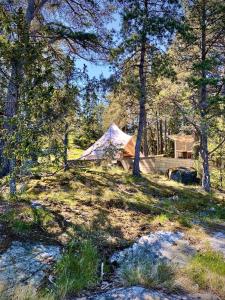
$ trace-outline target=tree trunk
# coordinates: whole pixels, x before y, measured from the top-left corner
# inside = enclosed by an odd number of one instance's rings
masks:
[[[163,140],[163,130],[162,121],[160,118],[159,122],[159,126],[160,140],[160,154],[163,154],[164,145]]]
[[[223,188],[223,179],[224,163],[223,157],[222,146],[220,151],[219,166],[219,175],[220,173],[219,177],[220,187],[222,191]]]
[[[146,92],[146,78],[144,70],[145,66],[146,43],[146,34],[142,39],[141,50],[141,54],[139,68],[140,91],[139,110],[139,121],[137,138],[135,148],[135,155],[133,169],[133,175],[136,176],[140,176],[140,168],[139,164],[140,160],[140,154],[142,137],[145,120],[145,116],[146,112],[145,112]]]
[[[10,195],[15,195],[17,190],[16,183],[16,177],[15,173],[16,161],[14,158],[11,158],[9,162],[10,168],[10,178],[9,183]]]
[[[67,123],[66,122],[65,128],[64,143],[64,171],[68,170],[68,127],[69,127]]]
[[[160,151],[160,140],[159,127],[158,112],[156,112],[156,131],[157,145],[157,155],[159,155]]]
[[[207,113],[208,106],[207,97],[207,87],[206,80],[207,76],[205,67],[205,63],[207,58],[206,56],[207,52],[206,45],[206,4],[205,0],[203,0],[202,7],[202,12],[201,39],[201,60],[202,66],[201,77],[202,81],[200,91],[200,99],[199,103],[200,109],[200,115],[201,119],[200,124],[200,153],[202,158],[203,164],[203,172],[202,185],[203,189],[207,192],[210,192],[210,177],[209,166],[208,143],[208,129],[206,117]]]
[[[210,184],[210,180],[209,163],[208,144],[208,135],[206,130],[202,129],[201,135],[200,148],[200,152],[203,164],[203,173],[202,182],[202,186],[206,192],[210,192],[211,185]]]
[[[22,57],[13,57],[11,61],[11,74],[8,86],[7,95],[4,107],[4,114],[5,118],[4,127],[7,131],[7,135],[13,135],[14,131],[16,130],[15,126],[11,124],[12,118],[16,115],[19,96],[19,92],[20,84],[23,78],[23,65],[24,63]],[[9,159],[3,155],[3,150],[4,152],[5,144],[3,140],[1,143],[1,151],[0,155],[2,160],[3,165],[2,169],[4,170],[4,174],[10,173],[10,194],[16,194],[16,180],[15,173],[16,159],[14,156]],[[33,20],[35,12],[35,0],[29,0],[25,16],[25,26],[24,30],[28,30],[26,31],[29,32],[31,21]]]
[[[167,153],[167,122],[165,118],[164,123],[164,149],[166,155]]]
[[[148,141],[147,128],[147,124],[146,113],[145,116],[144,126],[143,137],[143,153],[146,158],[148,155],[148,151],[149,153],[148,148]]]
[[[6,101],[4,107],[4,112],[5,118],[4,127],[6,130],[8,135],[12,136],[14,133],[15,129],[15,125],[11,125],[12,118],[16,115],[18,98],[19,96],[19,85],[18,78],[20,77],[21,73],[21,66],[19,62],[17,61],[12,61],[12,67],[10,80],[8,86],[7,96]],[[10,173],[10,194],[15,194],[16,192],[16,182],[15,171],[16,161],[14,155],[10,154],[8,157],[3,155],[3,167],[6,173],[6,174]],[[3,141],[3,149],[2,147],[3,151],[5,147],[5,143]]]

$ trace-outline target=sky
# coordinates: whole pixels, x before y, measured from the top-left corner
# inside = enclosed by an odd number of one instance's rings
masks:
[[[92,63],[82,59],[80,59],[76,61],[76,67],[80,68],[81,69],[83,68],[84,64],[87,66],[88,73],[91,78],[95,77],[98,78],[99,78],[102,73],[105,78],[109,77],[111,73],[109,64],[106,63],[102,64],[102,63],[97,65],[94,63]]]
[[[76,62],[76,66],[81,69],[82,69],[84,64],[87,66],[88,73],[91,78],[94,77],[99,78],[102,73],[103,75],[103,76],[107,78],[108,77],[112,74],[112,71],[110,70],[110,66],[107,62],[103,63],[102,62],[97,64],[93,63],[87,61],[82,59],[78,59]],[[117,33],[120,29],[120,18],[118,13],[113,16],[113,20],[108,24],[107,23],[107,28],[110,30],[114,29]]]

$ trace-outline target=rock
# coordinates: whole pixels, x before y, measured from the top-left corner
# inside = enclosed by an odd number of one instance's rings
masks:
[[[190,257],[197,251],[192,247],[188,241],[184,239],[184,234],[180,232],[157,231],[157,232],[142,237],[135,243],[130,247],[122,251],[114,253],[111,259],[111,263],[116,263],[120,265],[125,262],[129,262],[134,257],[138,259],[138,257],[148,259],[154,263],[161,261],[170,262],[176,264],[183,265],[187,263]]]
[[[200,294],[199,294],[195,296],[187,295],[169,294],[169,295],[164,293],[160,291],[147,289],[139,286],[132,286],[134,287],[122,288],[118,288],[102,293],[90,296],[79,298],[75,298],[78,300],[198,300],[196,299],[202,300],[209,299],[213,300],[218,298],[204,298],[205,296],[204,294],[202,298]]]
[[[42,209],[43,207],[43,205],[37,201],[31,201],[31,207],[34,209]]]
[[[1,292],[7,294],[7,295],[13,293],[14,289],[26,285],[32,286],[38,288],[41,284],[47,273],[51,268],[53,263],[57,261],[60,257],[60,247],[57,246],[43,245],[39,243],[24,243],[16,241],[13,241],[8,249],[4,253],[0,255],[0,286],[4,288],[2,288]]]
[[[214,251],[218,251],[223,254],[224,258],[225,256],[225,233],[221,232],[217,232],[212,235],[214,236],[212,236],[207,239],[210,245]]]
[[[179,167],[180,168],[173,169],[169,169],[168,171],[168,175],[169,179],[171,179],[178,182],[185,184],[194,184],[199,183],[199,178],[197,178],[197,172],[195,169],[191,168]]]

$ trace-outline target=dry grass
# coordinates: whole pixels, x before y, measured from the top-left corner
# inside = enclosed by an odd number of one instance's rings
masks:
[[[213,251],[209,249],[200,252],[195,255],[187,266],[183,269],[178,272],[176,281],[177,285],[186,291],[194,293],[199,292],[208,292],[212,294],[217,295],[221,300],[225,300],[225,261],[223,256],[218,252]]]
[[[2,292],[0,295],[0,300],[53,300],[55,299],[54,295],[49,294],[51,293],[46,293],[38,292],[34,287],[28,286],[20,286],[16,287],[12,295],[9,298],[9,295],[4,295]],[[0,291],[1,293],[1,289]]]
[[[206,216],[210,217],[210,222],[224,222],[225,216],[225,202],[221,195],[207,195],[197,187],[187,186],[168,180],[165,176],[151,175],[145,176],[140,179],[134,179],[131,175],[126,173],[121,168],[109,168],[96,167],[92,168],[82,169],[77,168],[64,172],[59,172],[53,176],[30,180],[27,184],[27,189],[24,193],[20,195],[20,200],[25,200],[29,208],[29,201],[37,201],[42,203],[48,213],[45,217],[45,221],[41,224],[48,234],[53,232],[60,234],[67,232],[67,229],[74,233],[79,232],[90,234],[91,231],[103,244],[113,243],[116,248],[122,246],[133,241],[139,236],[161,228],[189,230],[193,227],[193,231],[197,226],[191,224],[198,219],[200,221],[205,220],[207,224]],[[31,213],[26,217],[22,207],[20,215],[20,209],[16,211],[17,218],[23,222],[35,222],[34,217]],[[57,222],[53,221],[52,217],[67,221],[66,228],[58,228]],[[24,226],[19,224],[20,229]],[[201,216],[202,212],[206,215]],[[209,210],[214,207],[213,211]]]

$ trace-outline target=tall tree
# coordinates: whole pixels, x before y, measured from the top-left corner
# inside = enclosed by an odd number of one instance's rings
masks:
[[[148,72],[153,68],[153,58],[156,52],[163,52],[168,45],[174,31],[176,22],[179,18],[179,10],[177,9],[178,1],[157,1],[157,2],[149,0],[133,0],[131,1],[120,1],[122,4],[122,24],[121,37],[122,41],[116,53],[120,56],[119,64],[123,64],[124,61],[130,60],[134,57],[138,58],[138,63],[135,59],[136,64],[131,67],[138,66],[139,82],[139,117],[138,130],[135,149],[135,156],[133,170],[133,175],[140,176],[140,170],[139,166],[141,145],[146,116],[146,102],[147,96],[146,85]]]
[[[60,51],[67,51],[71,54],[85,57],[94,58],[90,55],[103,49],[97,36],[100,28],[104,28],[103,24],[103,20],[106,13],[102,5],[96,1],[80,1],[64,0],[60,1],[40,0],[28,0],[23,2],[13,1],[3,1],[0,5],[2,19],[1,20],[1,30],[0,34],[1,40],[1,59],[7,61],[9,71],[5,77],[7,84],[6,98],[3,105],[4,117],[4,132],[9,136],[15,134],[17,127],[14,120],[20,108],[21,99],[21,87],[27,75],[26,73],[27,57],[29,56],[30,46],[34,44],[37,45],[42,41],[48,41],[45,45],[48,52],[50,48],[54,53],[55,58],[60,58]],[[5,148],[4,139],[1,142],[0,156],[2,157],[3,173],[10,171],[13,175],[16,164],[15,158],[11,157],[9,159],[2,153]],[[16,191],[15,176],[11,176],[10,189],[13,194]],[[60,13],[61,17],[59,20],[55,12]],[[91,33],[92,27],[95,27],[95,33]],[[68,14],[71,18],[65,18]],[[6,46],[8,51],[5,53]],[[63,43],[64,47],[60,49]],[[67,20],[65,24],[64,20]]]
[[[224,50],[225,44],[224,38],[225,24],[225,5],[224,1],[206,0],[197,0],[195,1],[185,1],[186,17],[186,22],[189,34],[189,39],[185,39],[184,44],[180,38],[176,41],[177,49],[177,60],[181,71],[185,68],[188,72],[186,79],[189,88],[182,106],[179,96],[174,101],[176,105],[183,113],[188,122],[193,125],[200,139],[200,153],[203,167],[202,186],[209,193],[211,184],[210,183],[209,158],[208,141],[211,127],[215,121],[217,116],[221,116],[224,112],[224,108],[225,98],[223,92],[225,80],[224,64],[225,62]],[[183,86],[187,89],[187,86]]]

